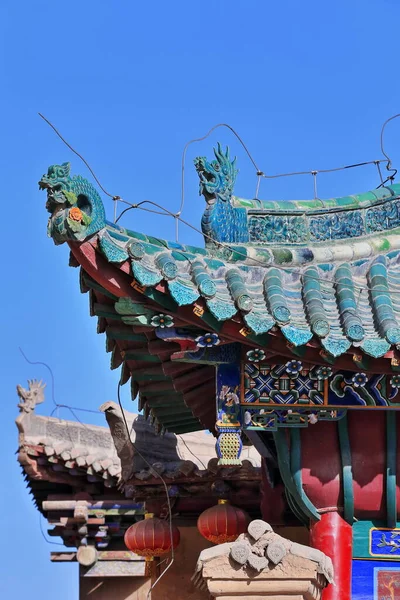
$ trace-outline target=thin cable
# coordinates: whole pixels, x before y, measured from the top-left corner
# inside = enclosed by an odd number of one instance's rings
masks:
[[[51,541],[48,539],[46,537],[43,529],[41,517],[42,517],[42,513],[40,511],[39,514],[39,524],[41,533],[43,538],[48,544],[65,547],[65,544]]]
[[[69,410],[77,421],[84,427],[87,429],[87,426],[79,418],[74,411],[78,411],[94,413],[101,413],[101,411],[88,409],[77,407],[72,407],[68,405],[64,404],[60,404],[56,402],[55,397],[55,380],[53,372],[51,368],[47,363],[40,361],[33,361],[29,360],[24,352],[20,346],[19,350],[26,361],[27,362],[32,365],[40,365],[46,367],[50,373],[52,385],[51,386],[52,400],[55,406],[50,416],[54,416],[53,415],[57,409],[61,408],[65,408]]]
[[[101,189],[104,193],[115,201],[119,199],[119,196],[110,194],[111,193],[107,192],[100,182],[93,170],[83,156],[72,147],[65,139],[60,133],[57,129],[44,115],[39,112],[38,115],[54,130],[57,135],[63,142],[75,155],[79,157],[86,166]]]
[[[231,131],[236,137],[244,149],[250,160],[255,168],[256,172],[262,173],[259,168],[252,156],[246,145],[235,129],[228,124],[223,123],[219,123],[211,128],[205,135],[199,138],[193,139],[186,143],[182,154],[181,167],[181,201],[179,209],[176,215],[181,215],[184,207],[185,199],[185,166],[186,154],[188,149],[191,144],[203,141],[213,133],[217,129],[221,127],[225,127]]]
[[[33,362],[28,359],[21,347],[19,347],[19,350],[22,355],[26,361],[27,362],[32,365],[39,365],[43,366],[47,368],[50,374],[52,383],[51,389],[52,391],[52,398],[53,402],[57,408],[58,405],[55,400],[55,382],[53,372],[51,368],[47,363],[38,361]]]
[[[199,461],[205,470],[207,470],[207,468],[203,462],[189,447],[181,434],[177,434],[177,435],[181,440],[187,449],[197,461]]]
[[[391,159],[385,151],[384,144],[384,132],[386,127],[388,123],[397,118],[400,117],[400,113],[399,113],[395,115],[394,115],[386,120],[383,125],[381,130],[380,139],[381,153],[386,157],[387,161],[387,165],[386,167],[388,171],[393,171],[393,169],[391,169],[392,163]]]
[[[207,238],[217,246],[221,248],[225,248],[246,259],[249,257],[245,254],[238,249],[224,242],[217,241],[194,226],[190,223],[180,217],[176,217],[174,213],[154,202],[147,199],[140,204],[149,203],[164,210],[164,216],[170,216],[176,218],[191,229]],[[301,279],[306,277],[312,280],[318,281],[322,284],[329,284],[334,288],[338,283],[333,279],[317,277],[309,274],[299,273],[300,280]],[[353,284],[354,289],[357,290],[363,289],[368,291],[374,289],[366,285]],[[251,257],[251,261],[265,268],[266,266],[264,262],[254,257]],[[131,208],[138,208],[147,212],[155,212],[141,206],[135,205],[131,205]],[[400,294],[400,290],[394,290],[389,288],[390,293],[395,294]],[[120,200],[125,203],[129,204],[126,200]]]
[[[176,220],[176,241],[178,241],[178,220],[183,210],[185,201],[185,191],[184,187],[185,177],[185,160],[188,147],[193,143],[205,140],[212,132],[221,127],[225,127],[233,133],[244,149],[255,169],[258,180],[256,191],[256,197],[258,197],[259,185],[260,176],[266,179],[271,179],[290,176],[312,174],[316,172],[327,173],[373,164],[379,165],[382,162],[387,162],[386,168],[394,173],[389,179],[393,180],[397,173],[397,169],[390,169],[391,161],[383,149],[383,132],[388,122],[400,116],[399,114],[392,117],[385,122],[382,128],[381,135],[381,148],[386,160],[383,159],[358,163],[330,169],[320,169],[317,171],[305,171],[268,175],[261,171],[246,145],[235,129],[228,124],[220,123],[211,128],[205,136],[191,140],[185,145],[182,156],[181,175],[181,202],[178,212],[173,214]],[[121,200],[120,196],[110,194],[102,185],[91,167],[84,157],[73,148],[65,139],[51,122],[42,114],[38,113],[41,118],[49,125],[63,142],[75,155],[79,157],[86,166],[103,192],[108,196],[113,199],[115,203],[114,212],[114,223],[117,223],[122,214],[118,218],[116,217],[118,200]],[[381,183],[378,187],[385,185]]]
[[[260,188],[261,176],[259,175],[257,175],[257,182],[255,195],[255,199],[258,199],[259,189]]]
[[[397,169],[390,169],[391,161],[387,154],[385,153],[383,145],[383,132],[388,122],[400,116],[400,113],[390,118],[384,123],[381,133],[381,149],[387,160],[382,159],[371,161],[367,161],[346,166],[329,169],[321,169],[318,171],[306,171],[286,173],[274,175],[267,175],[259,169],[255,161],[240,136],[230,125],[222,123],[216,125],[203,137],[191,140],[186,145],[182,157],[182,183],[184,184],[184,166],[187,149],[192,143],[206,139],[213,131],[220,127],[226,127],[234,134],[242,145],[256,170],[257,177],[262,177],[269,179],[299,175],[322,173],[336,172],[342,170],[359,167],[371,164],[379,165],[382,162],[387,162],[386,168],[394,173],[378,186],[377,189],[383,186],[390,179],[392,182],[397,173]],[[45,118],[41,113],[38,113],[52,128],[60,138],[85,164],[104,193],[115,201],[119,200],[124,203],[129,205],[129,208],[124,210],[115,221],[116,224],[124,213],[133,208],[140,208],[148,212],[156,214],[172,216],[176,221],[176,232],[178,235],[178,228],[177,224],[179,220],[195,231],[201,234],[220,247],[225,247],[239,255],[247,259],[247,255],[233,248],[227,244],[220,242],[205,234],[180,217],[184,204],[184,185],[182,187],[181,207],[177,213],[173,213],[157,203],[147,200],[141,202],[137,204],[133,204],[124,200],[118,196],[113,196],[106,191],[101,184],[88,163],[61,135],[52,123]],[[149,209],[142,208],[141,204],[150,203],[165,212],[160,212]],[[335,285],[333,281],[310,276],[310,278],[323,282],[330,282]],[[252,261],[258,263],[262,266],[266,266],[263,262],[252,257]],[[353,286],[358,290],[361,286]],[[392,293],[400,293],[394,290]],[[371,288],[365,287],[362,289],[369,289]]]
[[[284,177],[289,177],[299,175],[312,175],[315,173],[329,173],[336,172],[353,168],[356,168],[368,165],[375,164],[388,161],[384,159],[380,159],[378,160],[366,161],[359,163],[352,164],[334,168],[294,172],[283,173],[272,175],[267,175],[263,172],[260,176],[266,179],[272,179]]]
[[[379,159],[381,160],[367,161],[335,168],[295,172],[277,174],[275,175],[266,175],[258,166],[255,160],[244,142],[238,133],[229,124],[219,123],[213,127],[202,137],[190,140],[185,146],[182,154],[181,167],[181,201],[179,209],[176,215],[181,216],[185,202],[185,170],[186,154],[190,145],[194,143],[204,141],[208,136],[218,128],[225,127],[229,129],[236,137],[244,149],[255,169],[258,179],[255,198],[258,198],[260,179],[262,177],[266,179],[272,179],[297,175],[314,175],[314,173],[330,173],[357,167],[365,166],[371,164],[378,164],[381,162],[386,162],[390,160],[385,153],[387,160]]]
[[[383,178],[379,162],[376,162],[376,165],[378,172],[381,183],[382,186],[383,184]]]
[[[118,401],[122,414],[128,437],[131,444],[136,453],[138,454],[147,465],[152,473],[154,473],[156,477],[160,479],[163,485],[166,494],[169,517],[169,528],[171,548],[171,559],[165,569],[151,586],[147,595],[147,600],[150,598],[151,592],[172,565],[175,559],[175,554],[173,544],[172,517],[172,508],[167,485],[164,479],[161,475],[151,464],[139,450],[132,440],[131,435],[126,418],[120,395],[121,381],[118,382],[117,393]]]

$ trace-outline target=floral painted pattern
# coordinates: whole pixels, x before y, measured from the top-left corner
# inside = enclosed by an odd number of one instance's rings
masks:
[[[153,316],[151,320],[151,325],[157,328],[168,328],[173,326],[174,324],[173,317],[169,315],[161,313],[161,314]]]
[[[323,380],[327,380],[332,374],[332,368],[328,366],[320,366],[317,370],[316,372],[316,376],[318,380],[322,381]]]
[[[298,375],[299,373],[302,369],[302,365],[301,361],[293,360],[290,361],[285,364],[286,372],[290,375]]]
[[[390,385],[395,388],[400,388],[400,375],[393,375],[391,379],[390,380]]]
[[[368,381],[368,378],[366,374],[360,372],[355,374],[352,378],[352,382],[355,388],[356,387],[364,387]]]
[[[265,359],[265,352],[261,349],[252,349],[254,350],[250,350],[246,353],[247,359],[251,362],[257,362],[261,361]]]
[[[200,336],[196,338],[196,342],[198,347],[204,348],[208,347],[209,348],[217,345],[221,342],[217,334],[213,333],[207,333],[205,334]]]
[[[69,218],[77,222],[81,222],[83,217],[82,211],[77,207],[72,207],[69,211]]]

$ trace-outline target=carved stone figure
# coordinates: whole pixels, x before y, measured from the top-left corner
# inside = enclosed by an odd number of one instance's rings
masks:
[[[331,559],[320,551],[288,540],[275,533],[269,524],[261,520],[255,520],[250,523],[246,534],[242,534],[235,542],[222,544],[202,551],[198,560],[196,572],[193,578],[196,585],[203,588],[207,586],[209,592],[214,598],[236,596],[253,599],[274,596],[281,598],[299,598],[319,600],[324,587],[333,582],[334,574]]]
[[[21,401],[17,405],[22,412],[28,413],[34,410],[36,405],[42,403],[44,400],[44,389],[47,385],[42,383],[42,381],[34,380],[28,380],[28,390],[17,384],[17,393]]]

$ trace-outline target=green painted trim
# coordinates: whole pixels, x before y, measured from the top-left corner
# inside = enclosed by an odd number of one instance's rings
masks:
[[[298,520],[305,526],[308,527],[310,522],[308,518],[299,510],[288,489],[286,487],[285,490],[285,494],[287,501],[288,505],[290,509]]]
[[[118,321],[122,321],[122,316],[116,313],[116,312],[112,306],[96,303],[94,303],[93,310],[93,316],[108,318],[112,320]]]
[[[100,285],[92,279],[87,276],[84,274],[82,274],[82,280],[85,285],[89,288],[95,291],[97,291],[106,297],[107,297],[113,300],[113,301],[117,301],[118,297],[107,290]],[[83,292],[81,293],[85,293],[87,292]]]
[[[396,462],[397,444],[396,415],[395,411],[386,412],[386,447],[387,451],[386,472],[386,492],[387,514],[387,526],[391,528],[396,526],[397,512],[396,486],[397,466]]]
[[[320,516],[314,507],[306,496],[301,488],[301,494],[293,478],[291,467],[291,459],[286,438],[286,434],[284,429],[278,429],[273,435],[277,452],[278,464],[281,476],[288,493],[289,493],[293,502],[297,506],[296,517],[299,512],[302,516],[302,521],[316,520],[316,521],[320,520]],[[300,483],[301,481],[301,470],[300,472]],[[301,462],[301,458],[299,454],[299,459]],[[304,502],[306,498],[308,502]],[[295,468],[298,465],[294,464]]]
[[[387,529],[387,524],[385,521],[377,520],[371,521],[358,521],[353,524],[353,558],[366,559],[378,561],[379,560],[388,560],[396,562],[400,562],[400,556],[392,555],[385,557],[374,555],[370,553],[370,530],[374,528],[381,529]],[[396,522],[394,528],[399,529],[400,527],[400,522]]]
[[[178,306],[176,302],[168,295],[157,290],[151,287],[146,287],[142,293],[145,296],[149,298],[161,306],[168,311],[176,311]]]
[[[291,473],[297,490],[301,498],[303,504],[311,519],[318,521],[321,518],[316,508],[305,493],[302,485],[301,462],[301,432],[299,428],[290,428],[290,457]]]
[[[157,382],[166,381],[170,382],[172,381],[170,376],[167,376],[162,373],[158,374],[149,374],[145,372],[141,371],[135,371],[134,376],[134,380],[138,382],[147,381]]]
[[[147,342],[147,337],[143,334],[139,334],[131,333],[128,327],[126,332],[122,331],[115,331],[112,327],[108,327],[106,331],[106,335],[108,339],[113,340],[121,340],[137,342]]]
[[[142,293],[149,298],[161,306],[166,310],[178,314],[178,310],[179,306],[170,296],[163,293],[151,287],[146,287]],[[223,326],[224,322],[219,322],[206,308],[204,314],[199,317],[204,322],[212,329],[217,332],[219,332]],[[190,304],[189,308],[193,306]]]
[[[130,361],[130,360],[147,362],[152,363],[161,363],[161,361],[158,356],[154,355],[152,355],[138,351],[131,350],[127,350],[123,356],[124,361]]]
[[[344,519],[351,525],[354,523],[354,494],[353,483],[352,462],[351,449],[348,432],[347,416],[347,415],[338,422],[338,430],[339,442],[342,466],[343,487],[344,499]]]

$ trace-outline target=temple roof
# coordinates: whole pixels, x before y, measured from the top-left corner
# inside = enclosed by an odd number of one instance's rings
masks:
[[[47,208],[50,213],[48,232],[56,244],[68,242],[72,254],[71,265],[82,267],[81,290],[90,293],[91,314],[99,318],[99,330],[107,334],[107,350],[112,352],[112,369],[122,365],[122,382],[131,381],[133,397],[139,392],[139,407],[154,419],[156,428],[182,433],[203,428],[213,430],[215,415],[212,399],[215,395],[214,364],[238,353],[241,349],[261,348],[278,363],[300,355],[304,364],[333,364],[335,369],[357,371],[362,363],[363,371],[387,373],[397,370],[400,356],[400,185],[384,186],[367,193],[329,200],[294,201],[282,202],[239,199],[233,195],[236,173],[235,162],[218,145],[213,162],[201,157],[195,161],[206,206],[202,221],[205,248],[197,247],[139,233],[106,221],[103,203],[95,188],[80,176],[71,177],[69,164],[51,166],[39,185],[48,192]],[[219,344],[219,357],[215,353],[214,344]]]
[[[35,414],[35,407],[44,400],[44,386],[39,381],[30,381],[27,390],[18,385],[20,415],[16,419],[19,434],[18,457],[28,487],[38,509],[47,519],[50,526],[47,533],[52,537],[61,537],[64,544],[69,547],[80,546],[83,537],[90,538],[90,543],[100,550],[105,548],[118,549],[127,528],[144,514],[144,501],[147,509],[162,514],[166,505],[164,484],[156,472],[163,477],[176,515],[197,517],[200,512],[215,503],[218,497],[224,497],[256,514],[260,504],[261,456],[252,448],[246,448],[243,467],[218,467],[214,448],[215,444],[213,436],[202,432],[180,436],[168,433],[161,437],[156,435],[154,428],[143,416],[127,412],[126,416],[131,438],[142,456],[135,452],[127,437],[125,425],[118,405],[109,401],[101,407],[110,428]]]
[[[43,387],[40,382],[30,380],[28,390],[18,386],[20,413],[16,420],[19,433],[18,460],[22,467],[38,508],[42,511],[42,504],[49,495],[86,492],[95,498],[108,497],[124,497],[144,500],[148,497],[162,497],[165,493],[161,480],[155,475],[154,468],[173,489],[173,494],[179,497],[179,486],[186,486],[184,496],[190,495],[190,485],[194,483],[208,487],[217,480],[226,479],[236,482],[238,488],[245,472],[248,481],[254,480],[255,485],[259,485],[261,457],[253,447],[244,449],[245,469],[239,476],[236,468],[217,469],[214,436],[201,432],[177,436],[170,432],[161,437],[157,435],[153,426],[142,415],[125,412],[131,438],[126,436],[126,428],[119,406],[112,402],[105,403],[100,409],[104,412],[109,427],[105,427],[35,414],[35,406],[44,400]],[[228,484],[219,485],[220,493],[228,493],[231,488]],[[131,439],[141,455],[134,451]]]
[[[338,246],[328,251],[341,257],[339,264],[332,262],[296,268],[281,268],[247,264],[241,253],[247,252],[245,248],[235,248],[225,261],[217,253],[139,234],[109,224],[99,239],[99,248],[109,262],[116,264],[129,262],[135,281],[148,290],[165,281],[170,296],[178,306],[194,305],[200,298],[217,324],[239,317],[255,336],[265,334],[278,326],[287,341],[297,347],[305,345],[314,337],[334,357],[341,355],[354,345],[375,358],[385,355],[391,347],[400,343],[400,331],[397,316],[400,311],[400,282],[399,251],[394,251],[350,262],[346,247]],[[115,306],[117,313],[133,314],[129,304],[121,300]],[[400,244],[400,236],[396,234],[394,242]],[[373,252],[369,246],[368,255]]]

